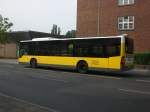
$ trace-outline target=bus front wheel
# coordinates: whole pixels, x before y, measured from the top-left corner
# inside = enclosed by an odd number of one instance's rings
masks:
[[[84,61],[80,61],[79,63],[78,61],[77,67],[77,71],[80,73],[84,74],[88,72],[88,64]]]
[[[37,67],[37,63],[36,59],[31,59],[30,64],[31,69],[32,68],[36,68]]]

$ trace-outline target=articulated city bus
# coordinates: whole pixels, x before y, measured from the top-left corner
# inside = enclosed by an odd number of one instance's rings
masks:
[[[39,65],[47,65],[57,67],[55,66],[64,67],[70,67],[75,68],[78,72],[83,73],[87,73],[88,70],[93,70],[91,69],[98,70],[115,70],[119,71],[128,70],[133,68],[133,41],[126,36],[128,35],[118,35],[120,36],[99,37],[94,37],[74,38],[67,38],[61,39],[48,37],[46,38],[36,38],[31,40],[23,41],[20,42],[19,59],[19,63],[22,64],[27,64],[31,66],[29,67],[35,68]]]

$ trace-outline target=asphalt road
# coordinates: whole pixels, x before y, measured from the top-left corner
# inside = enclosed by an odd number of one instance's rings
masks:
[[[149,72],[136,71],[122,74],[113,73],[95,72],[91,72],[88,74],[80,74],[75,72],[71,70],[64,70],[48,68],[43,68],[33,69],[15,64],[0,63],[0,94],[8,96],[16,99],[34,104],[49,109],[54,111],[52,112],[150,112],[150,76]]]

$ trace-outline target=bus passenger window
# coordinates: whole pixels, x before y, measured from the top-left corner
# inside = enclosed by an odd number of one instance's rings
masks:
[[[111,46],[107,46],[107,48],[106,48],[108,56],[120,56],[120,45],[113,45]]]
[[[93,47],[92,51],[91,49],[92,55],[94,57],[104,57],[104,51],[103,46],[95,46],[97,47]]]
[[[73,50],[74,52],[73,48],[74,50],[74,45],[73,44],[69,44],[68,47],[68,52],[69,56],[73,56]]]
[[[68,56],[67,47],[66,45],[61,45],[60,48],[60,55],[63,56]]]

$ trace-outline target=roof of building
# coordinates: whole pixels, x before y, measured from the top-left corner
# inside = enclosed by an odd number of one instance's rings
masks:
[[[9,34],[8,38],[9,36],[9,40],[15,42],[19,42],[23,40],[32,40],[34,38],[39,38],[52,37],[57,38],[55,37],[60,38],[65,38],[65,36],[61,35],[57,36],[59,35],[52,35],[49,33],[42,32],[36,31],[32,31],[28,30],[30,31],[17,31],[9,32],[8,36]]]

